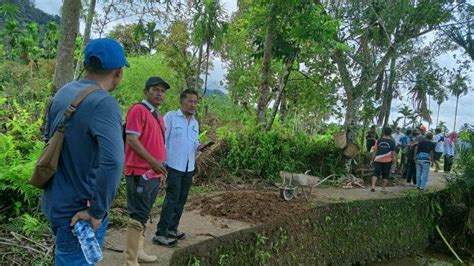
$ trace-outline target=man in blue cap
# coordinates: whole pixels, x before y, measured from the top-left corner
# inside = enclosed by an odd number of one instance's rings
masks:
[[[66,129],[63,145],[56,173],[46,186],[42,198],[42,211],[50,222],[50,226],[55,236],[55,265],[89,265],[86,261],[77,238],[71,231],[71,227],[79,220],[84,220],[89,222],[95,231],[95,235],[101,246],[104,239],[108,221],[107,215],[118,188],[124,161],[124,150],[122,136],[122,124],[121,111],[117,102],[109,93],[119,85],[123,75],[123,67],[128,65],[121,45],[116,40],[103,38],[90,41],[85,49],[85,57],[84,64],[86,72],[85,78],[65,84],[56,94],[53,99],[48,111],[44,135],[46,140],[52,137],[63,119],[65,110],[69,108],[78,95],[86,90],[92,91],[81,103],[70,120]]]

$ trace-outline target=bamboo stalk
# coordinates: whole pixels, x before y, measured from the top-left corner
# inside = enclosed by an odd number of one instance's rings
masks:
[[[462,264],[464,264],[463,262],[451,246],[445,238],[440,229],[438,225],[436,225],[436,228],[439,234],[443,240],[446,245],[447,245],[449,249],[454,255],[458,261]]]

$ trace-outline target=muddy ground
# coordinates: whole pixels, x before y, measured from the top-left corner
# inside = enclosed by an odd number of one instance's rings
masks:
[[[199,209],[201,215],[208,215],[246,222],[256,224],[269,222],[279,217],[292,216],[303,212],[311,207],[309,203],[303,199],[297,199],[287,202],[282,200],[277,192],[264,192],[256,190],[244,190],[242,191],[233,191],[221,192],[212,196],[195,198],[190,200],[188,210]]]

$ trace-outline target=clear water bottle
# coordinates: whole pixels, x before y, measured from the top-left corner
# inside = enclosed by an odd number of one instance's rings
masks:
[[[101,248],[95,236],[95,234],[89,222],[83,220],[79,220],[74,226],[75,233],[77,237],[86,260],[90,264],[95,264],[100,261],[103,257]]]

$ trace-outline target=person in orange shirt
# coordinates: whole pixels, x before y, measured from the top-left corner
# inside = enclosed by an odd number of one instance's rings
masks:
[[[391,137],[392,129],[387,127],[383,129],[383,137],[377,140],[374,146],[374,156],[373,161],[374,169],[374,173],[372,177],[372,182],[371,191],[375,193],[375,185],[378,177],[382,174],[383,182],[382,191],[386,192],[386,186],[390,177],[391,167],[392,169],[392,164],[396,163],[396,154],[395,150],[396,148],[395,141]]]

